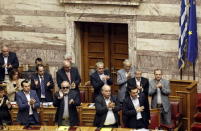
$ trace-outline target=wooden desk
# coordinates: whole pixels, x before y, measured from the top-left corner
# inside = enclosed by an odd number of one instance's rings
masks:
[[[38,109],[39,117],[40,121],[42,125],[55,125],[54,120],[55,120],[56,108],[52,106],[47,107],[43,106]],[[14,124],[19,124],[16,119],[17,117],[18,109],[18,107],[19,106],[15,105],[10,112],[11,113],[11,117],[13,121]]]
[[[189,80],[170,80],[171,95],[174,96],[179,96],[183,99],[182,106],[183,120],[184,129],[190,131],[191,125],[193,122],[193,117],[196,112],[197,96],[197,81]]]

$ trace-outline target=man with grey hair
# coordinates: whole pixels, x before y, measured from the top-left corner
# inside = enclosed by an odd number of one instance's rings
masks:
[[[159,69],[155,69],[157,70],[154,70],[155,79],[151,80],[149,83],[149,94],[152,98],[151,104],[151,108],[160,108],[161,110],[161,123],[163,124],[170,125],[171,123],[171,107],[168,96],[169,96],[170,92],[171,92],[169,84],[169,81],[162,78],[162,71]]]
[[[101,90],[101,94],[96,97],[95,102],[96,114],[94,120],[94,125],[98,127],[115,127],[117,128],[119,124],[119,120],[118,113],[121,109],[118,99],[115,96],[111,95],[111,87],[108,85],[104,85]]]
[[[76,67],[75,63],[72,62],[72,54],[70,53],[68,53],[64,55],[64,60],[70,61],[72,67]]]
[[[101,90],[102,86],[106,84],[107,85],[111,85],[113,84],[112,80],[110,76],[109,70],[105,70],[104,67],[104,63],[102,62],[97,62],[96,65],[96,70],[92,75],[91,73],[90,79],[92,87],[93,85],[94,91],[94,95],[93,99],[94,98],[93,100],[99,95]]]
[[[16,53],[9,51],[9,48],[8,47],[4,45],[2,48],[0,55],[0,81],[5,81],[3,80],[7,81],[9,79],[8,75],[11,70],[16,69],[19,67],[19,63]]]
[[[70,61],[64,60],[63,63],[63,67],[57,71],[56,76],[57,83],[59,88],[61,88],[61,83],[64,81],[68,81],[70,84],[72,89],[75,89],[79,91],[79,88],[78,87],[81,81],[80,75],[78,69],[74,67],[72,67]]]
[[[124,68],[117,71],[117,83],[119,86],[120,87],[118,91],[118,97],[121,103],[123,103],[124,98],[125,98],[127,87],[127,81],[135,76],[134,75],[135,68],[133,67],[132,66],[131,62],[127,59],[126,58],[123,62],[123,66]]]

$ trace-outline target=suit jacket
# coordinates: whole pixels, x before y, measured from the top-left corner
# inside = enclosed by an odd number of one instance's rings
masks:
[[[147,96],[148,96],[149,88],[149,80],[147,78],[141,77],[140,85],[142,86],[143,90],[142,92]],[[135,86],[133,87],[137,86],[136,82],[136,78],[135,77],[130,79],[127,81],[127,85],[128,87],[132,87]]]
[[[105,122],[108,110],[104,97],[102,95],[98,95],[100,96],[97,96],[95,100],[95,104],[96,112],[94,122],[94,126],[99,127],[103,127],[104,123]],[[114,114],[117,124],[119,125],[119,118],[118,113],[121,109],[120,103],[119,102],[117,98],[118,97],[112,96],[110,97],[111,101],[115,103],[115,108],[113,109],[112,110]]]
[[[122,101],[123,103],[123,99],[124,100],[127,88],[127,83],[126,70],[125,69],[121,69],[117,71],[117,83],[120,87],[118,93],[118,97],[121,103]],[[131,68],[130,70],[131,74],[131,78],[135,77],[134,76],[134,68]]]
[[[67,76],[65,71],[64,68],[59,69],[56,74],[57,83],[59,88],[61,88],[61,83],[64,81],[68,81],[70,84],[74,82],[76,86],[76,89],[80,89],[78,87],[81,81],[80,75],[77,68],[75,67],[71,67],[70,71],[71,77],[71,83]]]
[[[4,121],[6,124],[11,124],[11,120],[12,122],[11,117],[11,116],[9,112],[10,109],[11,111],[11,108],[8,108],[7,104],[6,103],[7,99],[8,101],[8,97],[7,96],[3,96],[4,100],[3,99],[3,103],[0,107],[0,125],[2,125]]]
[[[68,96],[68,98],[69,102],[72,98],[74,100],[74,104],[69,104],[68,106],[69,116],[70,126],[73,126],[78,125],[79,122],[78,115],[76,107],[80,105],[81,101],[80,102],[80,97],[78,92],[74,90],[70,90]],[[57,109],[55,117],[55,122],[58,122],[59,127],[61,124],[62,126],[62,121],[64,110],[64,98],[60,99],[58,99],[59,93],[60,92],[56,92],[54,98],[54,100],[53,105],[58,108]]]
[[[123,121],[126,127],[131,128],[136,128],[137,114],[137,112],[136,111],[133,103],[130,96],[128,97],[126,97],[123,103]],[[143,128],[148,128],[150,117],[149,103],[144,94],[145,93],[141,93],[140,95],[139,93],[139,99],[138,97],[140,105],[140,106],[144,106],[144,111],[141,112],[142,118],[144,122],[147,126]]]
[[[168,80],[162,79],[160,81],[162,85],[161,92],[161,98],[163,107],[165,112],[168,112],[170,109],[170,104],[169,99],[168,97],[171,91],[170,92],[169,82]],[[157,92],[156,83],[156,79],[155,81],[154,79],[149,82],[150,83],[149,88],[149,94],[152,98],[151,105],[152,108],[157,108]]]
[[[100,94],[102,86],[104,85],[104,82],[101,80],[97,71],[95,71],[92,75],[91,73],[90,79],[92,87],[93,85],[94,91],[94,98]],[[110,85],[114,84],[113,83],[111,78],[107,80],[107,84]],[[105,70],[104,73],[104,75],[110,75],[109,72],[109,70]]]
[[[11,66],[13,67],[8,69],[8,74],[12,69],[16,68],[16,70],[19,66],[19,62],[18,59],[16,55],[17,54],[13,52],[9,52],[8,61],[7,63],[13,65]],[[2,53],[0,53],[0,81],[4,81],[5,73],[5,68],[1,67],[4,65],[4,58]]]
[[[16,93],[16,98],[19,109],[18,110],[17,119],[20,123],[24,125],[25,124],[27,123],[29,117],[29,113],[30,105],[28,105],[28,101],[23,91],[20,91]],[[37,108],[41,107],[40,106],[40,102],[38,97],[36,93],[36,91],[32,90],[30,90],[30,97],[36,100],[36,102],[32,108],[33,112],[33,115],[37,123],[39,122],[39,117],[37,112]]]
[[[16,90],[14,86],[14,82],[9,80],[9,82],[7,83],[6,92],[7,90],[7,95],[10,101],[13,101],[11,102],[15,101],[15,95],[17,91],[20,91],[22,90],[21,83],[24,79],[18,79],[18,84],[16,86],[19,88]]]
[[[52,102],[53,100],[53,96],[52,89],[54,88],[54,84],[51,74],[50,74],[46,72],[45,72],[43,77],[44,77],[45,93],[45,97],[47,102]],[[39,100],[41,100],[41,87],[38,73],[37,73],[33,74],[33,75],[31,79],[31,89],[36,91],[36,92],[38,96]],[[37,85],[36,86],[34,80],[38,80],[39,84]],[[52,83],[48,86],[47,85],[48,82]]]

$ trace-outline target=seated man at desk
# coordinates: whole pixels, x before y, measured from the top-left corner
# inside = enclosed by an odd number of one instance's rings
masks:
[[[39,123],[39,117],[37,111],[37,110],[40,106],[40,102],[35,90],[30,90],[30,82],[26,80],[25,80],[21,82],[21,87],[22,85],[23,90],[16,93],[16,98],[19,109],[17,116],[17,120],[23,125],[25,125],[28,129],[30,126],[31,125],[35,125]]]
[[[118,127],[119,123],[118,111],[121,109],[119,101],[118,102],[117,97],[112,96],[111,93],[111,87],[108,85],[104,85],[101,90],[101,94],[100,95],[96,97],[95,102],[96,113],[94,121],[94,125],[98,127]]]
[[[78,115],[76,107],[80,105],[80,98],[79,94],[76,90],[70,89],[70,85],[68,81],[63,81],[61,84],[61,89],[57,92],[55,93],[53,105],[58,108],[57,109],[57,110],[55,118],[55,122],[57,122],[59,126],[65,125],[66,126],[74,126],[78,125],[79,122]]]

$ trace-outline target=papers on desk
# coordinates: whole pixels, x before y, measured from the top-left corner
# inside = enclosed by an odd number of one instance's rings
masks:
[[[58,127],[57,131],[68,131],[69,127],[70,126],[62,126]]]
[[[52,106],[53,104],[53,102],[41,102],[40,104],[43,106],[48,107],[48,106]]]
[[[112,131],[112,128],[101,128],[101,130],[99,131]]]
[[[95,106],[95,103],[91,103],[87,106],[89,107],[90,107],[90,108]]]

